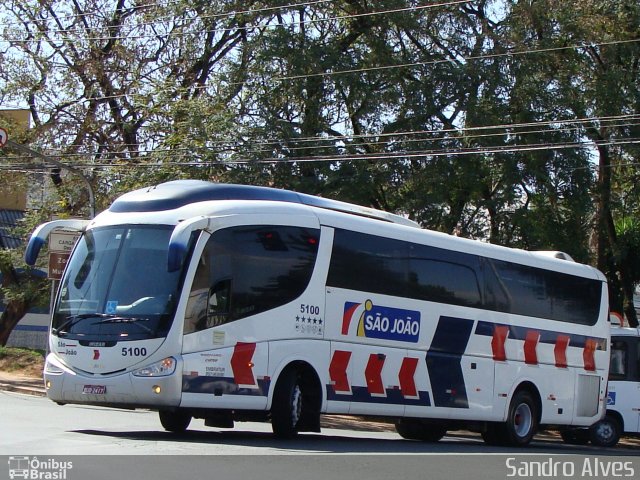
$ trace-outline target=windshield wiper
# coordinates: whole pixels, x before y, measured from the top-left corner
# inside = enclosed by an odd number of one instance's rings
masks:
[[[146,326],[147,325],[138,324],[138,322],[147,322],[151,320],[147,318],[126,317],[114,316],[104,314],[106,318],[96,323],[99,324],[118,323],[133,324],[135,323],[149,333],[152,333],[152,329]]]
[[[63,331],[70,327],[82,320],[92,318],[106,318],[112,315],[97,313],[85,313],[83,314],[71,315],[57,328],[52,328],[52,332],[57,334],[68,333]]]
[[[82,314],[72,315],[67,317],[66,321],[56,329],[52,329],[52,332],[61,336],[67,333],[65,330],[71,327],[80,321],[86,319],[94,318],[103,319],[94,324],[122,323],[131,324],[141,322],[147,322],[151,320],[147,318],[123,317],[111,314],[97,313],[86,313]],[[149,333],[154,331],[150,328],[142,324],[138,324],[142,329]]]

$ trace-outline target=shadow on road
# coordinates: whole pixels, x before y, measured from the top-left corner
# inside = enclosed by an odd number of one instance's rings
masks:
[[[392,454],[443,454],[450,453],[473,454],[546,454],[616,456],[637,455],[637,450],[621,448],[602,449],[589,446],[570,446],[557,441],[537,438],[528,447],[522,448],[493,447],[485,445],[479,436],[457,435],[447,435],[441,442],[433,443],[410,441],[401,439],[367,438],[366,433],[356,437],[353,432],[341,434],[335,431],[327,431],[322,434],[300,434],[297,438],[290,440],[275,439],[270,432],[211,430],[204,431],[192,430],[179,434],[162,431],[116,431],[86,430],[74,430],[69,433],[106,437],[123,440],[161,442],[169,444],[182,443],[201,445],[210,444],[264,449],[265,454],[292,452],[307,454],[373,454],[377,453]]]

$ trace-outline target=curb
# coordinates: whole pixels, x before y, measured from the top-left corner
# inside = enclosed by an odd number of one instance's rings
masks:
[[[6,391],[11,392],[31,395],[33,396],[46,397],[46,393],[44,388],[38,388],[21,384],[15,383],[9,383],[0,381],[0,391]]]

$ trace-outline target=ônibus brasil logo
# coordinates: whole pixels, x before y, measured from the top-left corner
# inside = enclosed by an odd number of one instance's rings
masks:
[[[18,478],[36,480],[68,480],[67,472],[73,468],[73,462],[69,461],[60,461],[52,458],[42,459],[38,459],[38,457],[20,456],[10,456],[8,460],[9,476],[11,480]]]
[[[390,307],[374,305],[370,299],[363,303],[345,302],[343,314],[342,334],[348,336],[353,320],[357,318],[357,326],[356,335],[362,337],[418,343],[420,328],[420,312],[416,311]]]

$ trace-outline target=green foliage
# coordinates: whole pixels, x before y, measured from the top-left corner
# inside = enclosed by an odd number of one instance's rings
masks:
[[[0,346],[0,370],[12,372],[15,371],[23,374],[32,372],[37,374],[42,372],[45,352],[41,350],[35,350]]]
[[[312,2],[290,5],[268,1],[160,1],[135,6],[113,0],[52,1],[24,0],[6,4],[5,52],[0,78],[0,97],[5,102],[32,106],[34,128],[22,139],[82,169],[95,188],[99,212],[124,191],[181,177],[267,185],[322,195],[406,214],[426,227],[509,246],[566,251],[577,259],[599,265],[615,282],[624,245],[605,227],[618,218],[640,214],[640,169],[638,165],[640,126],[640,6],[636,0],[481,0],[451,5],[432,5],[406,0]],[[45,214],[86,215],[87,190],[74,174],[65,176]]]
[[[627,265],[631,273],[631,280],[634,285],[640,284],[640,221],[635,218],[622,218],[616,224],[616,231],[618,238],[618,242],[619,248],[617,261]]]
[[[26,265],[21,257],[21,253],[14,250],[4,249],[0,249],[0,270],[3,280],[0,286],[0,300],[5,306],[11,302],[22,303],[32,306],[46,306],[49,299],[49,283],[39,275],[34,274],[33,268]]]

